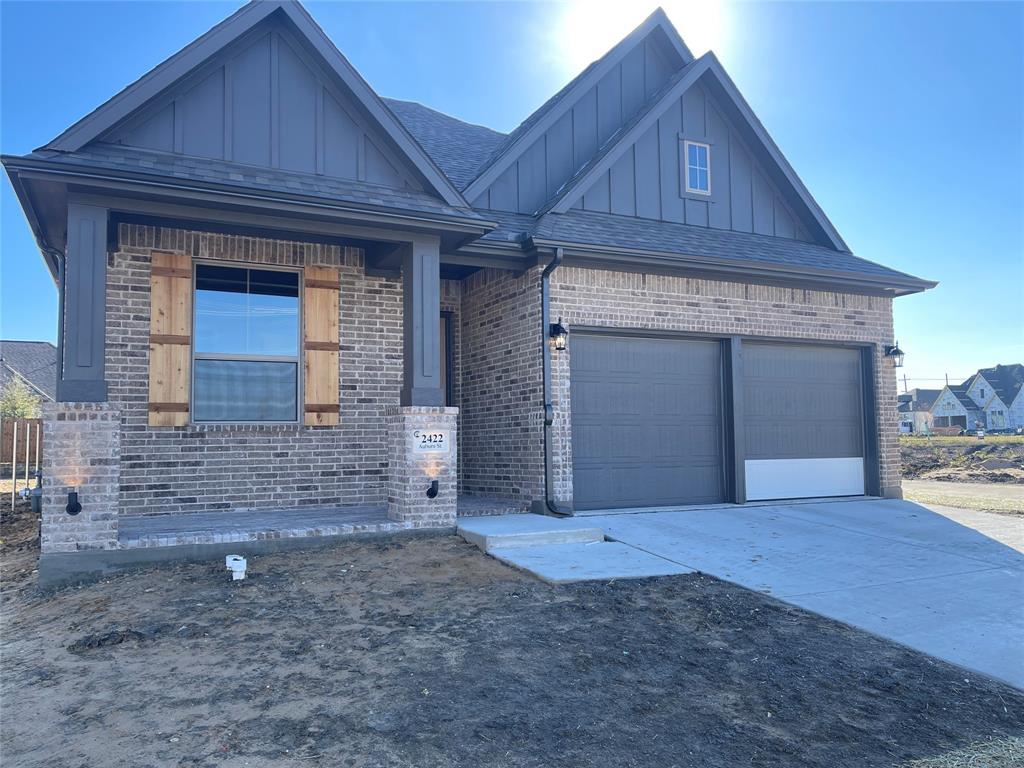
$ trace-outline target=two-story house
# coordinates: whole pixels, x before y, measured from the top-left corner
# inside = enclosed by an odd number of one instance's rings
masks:
[[[999,365],[991,368],[981,369],[959,385],[947,385],[939,394],[931,408],[933,425],[937,427],[957,427],[972,429],[978,425],[987,429],[1016,429],[1024,426],[1024,398],[1020,397],[1024,382],[1024,364]]]
[[[854,255],[712,53],[695,57],[660,9],[507,134],[457,120],[420,104],[384,99],[363,79],[299,3],[272,0],[250,3],[34,152],[2,159],[61,296],[58,402],[48,410],[42,565],[120,558],[173,544],[215,545],[189,525],[195,513],[234,510],[244,540],[290,534],[262,529],[266,511],[309,519],[305,533],[452,525],[459,510],[531,509],[551,513],[824,496],[900,494],[892,346],[892,301],[935,285]],[[139,534],[152,515],[163,515],[160,536]]]

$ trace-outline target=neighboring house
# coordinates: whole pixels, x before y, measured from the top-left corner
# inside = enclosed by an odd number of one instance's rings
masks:
[[[58,403],[49,410],[52,438],[42,535],[44,554],[122,547],[117,526],[127,516],[219,510],[267,510],[372,505],[407,527],[452,526],[458,497],[553,512],[836,495],[900,495],[894,375],[885,351],[893,342],[892,299],[935,285],[853,255],[711,52],[695,59],[660,9],[506,136],[416,104],[379,98],[297,2],[257,2],[246,6],[33,153],[2,158],[49,266],[61,283],[64,323]],[[80,517],[64,514],[72,489],[83,507]],[[568,329],[568,341],[548,339],[555,324]]]
[[[5,388],[13,378],[20,378],[42,401],[51,402],[56,401],[57,367],[57,348],[49,342],[37,341],[0,340],[0,389]]]
[[[982,369],[959,385],[946,387],[942,392],[941,403],[937,400],[932,411],[936,426],[958,426],[974,428],[977,423],[988,429],[1016,429],[1024,426],[1024,399],[1020,396],[1024,382],[1024,364],[1011,364]]]
[[[899,395],[897,399],[898,403],[897,409],[901,433],[927,433],[931,427],[931,406],[943,390],[914,388],[903,394]]]

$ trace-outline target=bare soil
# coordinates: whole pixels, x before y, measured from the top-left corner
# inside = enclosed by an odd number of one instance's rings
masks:
[[[1024,437],[987,436],[983,441],[975,437],[935,437],[931,438],[902,436],[900,440],[902,467],[902,477],[912,479],[974,483],[1024,484]]]
[[[753,592],[698,574],[672,578],[554,587],[526,578],[451,535],[352,540],[316,551],[249,558],[249,578],[232,584],[218,562],[141,571],[85,586],[43,593],[29,570],[5,579],[0,595],[3,616],[0,749],[5,766],[34,766],[345,766],[402,768],[408,766],[644,766],[891,766],[996,742],[1014,766],[1024,757],[1024,693]]]

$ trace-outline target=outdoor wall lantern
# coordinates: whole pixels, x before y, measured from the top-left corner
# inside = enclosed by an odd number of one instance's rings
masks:
[[[563,326],[560,317],[557,322],[549,324],[549,335],[554,341],[554,345],[555,349],[560,351],[566,349],[567,342],[568,330]]]
[[[68,493],[68,500],[65,509],[67,513],[72,516],[79,514],[83,508],[79,501],[78,492],[76,491],[72,491]]]
[[[438,494],[439,488],[439,484],[437,479],[433,479],[431,483],[426,492],[427,497],[431,499],[435,498]]]
[[[905,353],[900,349],[897,341],[894,345],[885,347],[885,355],[893,360],[893,367],[898,368],[903,366],[904,356]]]

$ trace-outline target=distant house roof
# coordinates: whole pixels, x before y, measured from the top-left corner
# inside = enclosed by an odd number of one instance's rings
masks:
[[[906,398],[907,411],[928,411],[941,393],[941,389],[928,389],[914,388],[904,395],[900,396]]]
[[[1010,406],[1017,396],[1024,382],[1024,365],[1018,363],[1006,365],[999,364],[991,368],[980,369],[976,374],[964,382],[963,386],[968,387],[978,375],[982,376],[989,384],[1005,405]]]
[[[19,377],[47,400],[54,401],[56,397],[57,367],[57,349],[51,342],[36,341],[0,340],[0,385],[5,386],[12,378]]]
[[[967,384],[958,385],[950,386],[949,389],[967,411],[980,411],[980,407],[967,395]]]

